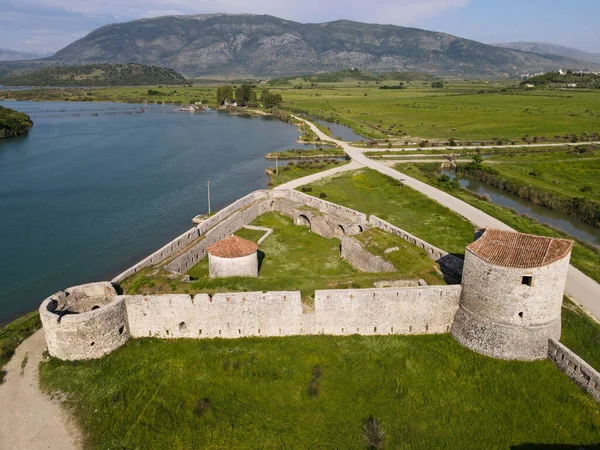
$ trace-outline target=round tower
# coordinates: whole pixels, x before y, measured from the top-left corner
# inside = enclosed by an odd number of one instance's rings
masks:
[[[494,229],[486,229],[479,233],[476,240],[467,247],[464,264],[460,305],[451,332],[458,342],[475,351],[495,358],[515,360],[533,360],[547,358],[548,338],[559,339],[561,334],[561,309],[570,257],[573,243],[567,240],[536,236]]]
[[[208,247],[209,263],[209,272],[210,278],[239,277],[258,277],[258,245],[254,242],[246,240],[234,235],[232,235]]]

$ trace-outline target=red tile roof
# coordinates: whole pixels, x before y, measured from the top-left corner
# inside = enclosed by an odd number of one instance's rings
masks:
[[[258,245],[254,242],[232,235],[208,247],[208,253],[213,256],[224,258],[235,258],[248,256],[258,251]]]
[[[512,268],[530,268],[546,266],[567,256],[573,247],[573,242],[568,240],[545,237],[488,228],[478,240],[469,245],[466,249],[490,264]]]

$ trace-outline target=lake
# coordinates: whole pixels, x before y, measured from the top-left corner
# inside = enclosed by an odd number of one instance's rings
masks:
[[[174,106],[150,105],[145,114],[132,114],[140,111],[140,105],[121,104],[25,102],[3,101],[2,105],[31,114],[35,124],[28,137],[0,140],[0,310],[0,324],[37,307],[44,298],[59,290],[82,283],[110,279],[191,227],[191,217],[207,212],[207,182],[210,180],[213,210],[224,206],[254,190],[266,188],[265,169],[273,163],[264,159],[265,153],[299,147],[296,141],[299,134],[296,128],[273,118],[236,116],[214,111],[195,113],[173,112]]]

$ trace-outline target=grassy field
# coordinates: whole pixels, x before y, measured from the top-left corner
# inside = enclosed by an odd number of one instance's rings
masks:
[[[372,415],[384,429],[387,449],[432,448],[462,449],[503,448],[527,444],[596,444],[600,435],[600,413],[598,405],[547,360],[533,363],[492,360],[463,348],[448,335],[437,336],[335,337],[320,336],[267,339],[211,340],[134,340],[99,361],[67,362],[51,359],[41,365],[42,387],[50,393],[59,390],[68,393],[68,404],[86,434],[86,448],[157,449],[234,449],[367,449],[361,434],[363,422]]]
[[[446,89],[432,89],[429,81],[414,81],[405,84],[408,89],[396,90],[379,89],[380,85],[373,82],[318,83],[314,87],[300,79],[296,82],[266,87],[283,96],[283,108],[351,126],[358,133],[368,138],[391,139],[396,143],[434,139],[446,141],[452,138],[462,141],[502,141],[506,142],[537,139],[556,140],[555,136],[563,137],[575,134],[581,139],[600,132],[600,92],[581,90],[561,91],[557,90],[527,91],[510,88],[510,82],[489,83],[446,80]],[[215,92],[217,83],[188,86],[168,86],[92,89],[45,90],[7,92],[2,94],[8,98],[64,101],[72,100],[82,101],[159,102],[188,104],[192,101],[202,101],[214,106],[216,102]],[[148,89],[159,91],[157,95],[148,95]],[[398,82],[386,82],[388,86]]]
[[[467,190],[463,189],[455,189],[447,192],[484,212],[500,220],[517,231],[525,233],[553,237],[575,239],[563,233],[543,225],[537,221],[529,217],[521,215],[507,208],[496,205],[487,201],[483,200]],[[600,252],[582,244],[576,241],[572,253],[571,260],[571,264],[596,281],[600,282]],[[410,164],[398,164],[395,169],[427,183],[440,187],[423,172],[418,165]]]
[[[557,151],[549,153],[529,154],[513,154],[492,156],[484,161],[484,166],[488,165],[494,168],[502,178],[513,181],[519,184],[527,185],[565,197],[586,197],[593,200],[600,201],[600,150],[591,147],[586,148]]]
[[[488,140],[519,141],[525,136],[551,138],[568,134],[599,133],[600,93],[588,91],[582,92],[566,92],[556,91],[531,93],[518,90],[503,92],[499,89],[474,91],[470,85],[456,86],[441,90],[412,83],[407,90],[380,90],[370,86],[338,86],[298,89],[273,89],[284,97],[284,107],[328,120],[334,120],[351,127],[358,133],[369,138],[394,138],[402,140],[407,136],[413,138],[448,140],[452,138],[464,141]]]
[[[340,241],[336,239],[326,239],[312,232],[307,228],[294,225],[292,220],[277,213],[268,213],[259,218],[251,224],[271,228],[275,232],[258,247],[264,257],[260,266],[259,278],[238,278],[210,279],[207,257],[188,272],[193,280],[190,284],[166,278],[166,274],[151,275],[146,271],[124,282],[122,286],[127,294],[174,293],[203,293],[250,291],[271,291],[300,290],[305,302],[311,303],[316,289],[368,288],[373,286],[376,281],[404,279],[424,279],[430,284],[445,284],[436,263],[429,259],[424,251],[397,237],[371,231],[366,237],[375,251],[383,255],[383,250],[392,247],[400,247],[399,251],[382,256],[397,267],[398,272],[371,274],[359,272],[348,263],[340,258]],[[242,229],[235,234],[256,241],[265,233]]]
[[[296,162],[292,161],[279,165],[279,174],[276,176],[275,166],[266,170],[270,178],[269,183],[269,187],[275,187],[293,180],[350,163],[348,162],[350,161],[342,160],[321,159],[323,160],[305,160]]]
[[[308,193],[317,197],[324,191],[327,200],[369,214],[374,214],[381,218],[450,253],[463,255],[466,247],[473,240],[475,228],[471,223],[454,212],[414,190],[403,185],[399,182],[370,169],[362,169],[337,175],[308,185],[313,191]]]
[[[21,342],[32,334],[42,326],[39,317],[39,313],[36,311],[19,318],[0,329],[0,370],[10,359]],[[3,377],[0,372],[0,384],[1,384]]]

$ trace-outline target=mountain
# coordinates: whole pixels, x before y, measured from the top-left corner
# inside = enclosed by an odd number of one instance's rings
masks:
[[[43,58],[51,55],[50,53],[46,54],[33,53],[25,52],[14,51],[14,50],[0,48],[0,61],[12,61],[29,60]]]
[[[472,74],[493,75],[534,70],[551,70],[560,68],[585,69],[599,67],[594,64],[552,55],[543,55],[496,47],[442,33],[390,25],[368,24],[344,20],[317,24],[304,24],[265,15],[242,15],[210,14],[212,15],[167,16],[107,25],[97,29],[58,52],[48,60],[58,64],[74,64],[108,62],[117,63],[137,63],[169,67],[188,75],[268,76],[272,77],[333,71],[352,67],[375,72],[417,70],[440,74]]]
[[[172,69],[136,64],[117,64],[103,63],[98,64],[75,66],[49,67],[34,69],[25,69],[13,72],[0,79],[0,84],[11,86],[112,86],[171,84],[181,84],[186,81],[184,77]]]
[[[553,55],[571,58],[583,61],[587,61],[600,64],[600,54],[590,53],[573,48],[547,43],[523,42],[515,42],[511,43],[495,44],[496,46],[504,48],[536,53],[544,55]]]

